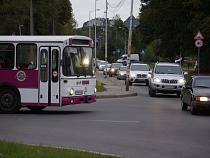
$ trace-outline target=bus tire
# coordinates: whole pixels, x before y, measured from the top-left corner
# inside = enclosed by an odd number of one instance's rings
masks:
[[[18,96],[16,92],[10,88],[5,88],[7,87],[0,89],[0,113],[14,113],[18,112],[21,107],[21,105],[20,105],[18,100]]]
[[[27,108],[34,112],[39,112],[43,110],[43,109],[47,107],[45,106],[28,106]]]

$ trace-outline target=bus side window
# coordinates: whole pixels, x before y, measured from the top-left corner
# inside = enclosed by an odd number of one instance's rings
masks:
[[[17,68],[20,69],[36,69],[37,57],[37,46],[34,44],[18,44],[17,47]]]
[[[0,69],[13,69],[14,65],[14,45],[10,43],[6,44],[8,43],[4,44],[6,43],[2,44],[0,44]]]

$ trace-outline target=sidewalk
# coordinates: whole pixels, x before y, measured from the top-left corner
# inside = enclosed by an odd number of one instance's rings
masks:
[[[97,99],[106,98],[119,98],[124,97],[137,96],[137,92],[133,91],[129,89],[129,91],[126,91],[126,86],[124,85],[119,84],[121,83],[117,83],[115,79],[112,78],[114,77],[109,77],[107,74],[107,78],[104,77],[106,76],[102,74],[97,71],[96,74],[96,80],[104,84],[104,86],[106,89],[106,91],[102,92],[96,92],[96,97]]]

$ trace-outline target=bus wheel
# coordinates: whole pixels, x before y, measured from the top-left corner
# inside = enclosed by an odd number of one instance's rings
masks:
[[[3,88],[1,89],[0,90],[0,112],[3,113],[14,113],[18,112],[21,106],[18,101],[18,97],[14,90],[7,88]]]
[[[28,106],[27,108],[34,112],[39,112],[43,110],[43,109],[47,107],[45,106]]]

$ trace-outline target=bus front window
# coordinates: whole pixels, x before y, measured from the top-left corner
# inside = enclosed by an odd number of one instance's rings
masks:
[[[92,48],[88,47],[67,47],[64,49],[63,56],[63,74],[66,76],[81,76],[92,75]]]

